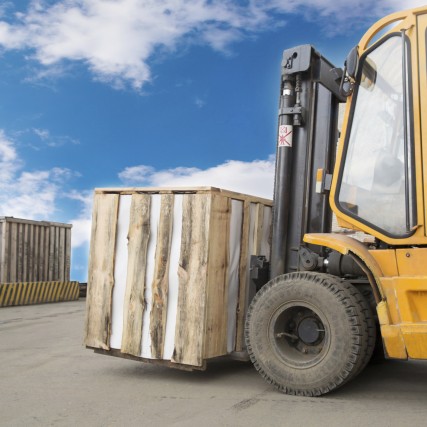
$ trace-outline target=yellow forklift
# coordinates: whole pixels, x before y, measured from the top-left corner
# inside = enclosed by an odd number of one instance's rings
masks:
[[[389,359],[427,359],[427,173],[427,119],[427,82],[427,6],[390,15],[375,24],[348,55],[343,70],[335,68],[310,45],[284,50],[281,77],[271,258],[269,264],[261,257],[252,260],[252,277],[259,288],[248,310],[245,333],[248,352],[256,368],[267,381],[288,394],[318,396],[340,387],[363,370],[375,351],[383,351]],[[340,138],[337,130],[338,110],[341,102],[347,102]]]

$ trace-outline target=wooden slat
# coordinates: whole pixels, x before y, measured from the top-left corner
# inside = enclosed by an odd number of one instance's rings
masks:
[[[132,197],[128,238],[128,259],[127,276],[124,307],[124,318],[121,351],[128,354],[139,356],[141,351],[143,315],[146,303],[144,296],[146,284],[147,251],[150,232],[150,216],[151,196],[144,194],[134,194]]]
[[[48,275],[48,280],[50,281],[54,280],[54,274],[55,252],[55,228],[53,225],[49,227],[49,254]]]
[[[135,356],[127,354],[123,354],[120,350],[115,349],[111,349],[107,351],[99,349],[93,349],[94,353],[123,358],[125,359],[137,361],[154,365],[166,367],[190,372],[195,370],[202,371],[206,369],[206,361],[201,366],[197,366],[187,365],[170,362],[169,360],[149,359]]]
[[[44,274],[44,265],[45,255],[46,255],[44,251],[45,241],[45,227],[41,225],[39,232],[39,247],[38,268],[38,279],[39,281],[43,281],[47,280],[47,279]]]
[[[27,263],[28,267],[27,274],[27,280],[31,282],[34,282],[34,232],[34,225],[32,224],[28,224],[28,234],[27,255],[27,259],[28,257]]]
[[[28,268],[28,251],[29,251],[28,247],[29,243],[28,239],[29,233],[29,225],[27,224],[22,224],[23,228],[23,277],[23,281],[29,281]]]
[[[30,220],[12,217],[0,217],[0,222],[14,223],[21,224],[28,224],[38,226],[56,226],[68,228],[72,228],[72,225],[70,224],[61,223],[57,222],[44,221]]]
[[[100,195],[96,194],[94,200],[90,254],[89,259],[89,268],[86,307],[85,336],[85,345],[96,348],[109,349],[109,339],[111,331],[111,317],[112,291],[114,284],[114,268],[116,233],[118,213],[119,195]]]
[[[244,331],[246,311],[248,271],[248,259],[250,219],[250,202],[246,201],[243,208],[242,234],[240,260],[239,285],[239,292],[237,314],[236,337],[236,351],[239,352],[243,350],[245,346],[244,343]]]
[[[71,229],[67,227],[66,231],[65,250],[65,265],[64,278],[65,282],[70,280],[71,260]]]
[[[251,255],[259,255],[261,252],[261,245],[263,237],[263,233],[264,205],[257,203],[256,206],[255,220],[254,239]]]
[[[272,206],[272,200],[231,191],[213,187],[133,187],[125,188],[121,187],[119,188],[98,188],[94,190],[98,194],[119,194],[123,195],[140,194],[213,194],[217,193],[236,200],[245,201],[249,201],[253,203],[260,203],[268,206]]]
[[[5,242],[4,237],[5,239],[5,234],[6,222],[4,221],[0,221],[0,283],[5,282],[3,277],[5,269],[4,261],[5,257]]]
[[[177,320],[175,332],[175,346],[172,358],[173,362],[199,366],[203,365],[203,346],[207,269],[209,241],[209,223],[211,200],[210,194],[183,195],[183,210],[182,233],[179,268],[179,290]]]
[[[17,239],[18,233],[18,225],[15,223],[10,223],[10,243],[9,274],[9,282],[17,282],[17,249],[18,243]]]
[[[59,232],[59,238],[58,259],[58,277],[54,280],[62,281],[66,280],[65,279],[65,231],[67,231],[63,228],[59,228],[58,226]]]
[[[161,196],[161,210],[158,229],[153,281],[152,286],[152,307],[150,315],[150,325],[151,347],[152,356],[157,359],[162,359],[163,355],[166,325],[166,321],[168,298],[169,264],[172,237],[174,198],[174,194],[165,194]]]
[[[24,230],[25,226],[22,224],[18,224],[17,249],[17,279],[15,279],[19,282],[24,282],[25,280],[23,276],[24,253]]]
[[[59,259],[60,239],[60,229],[59,227],[55,227],[55,241],[54,262],[54,275],[53,279],[54,281],[58,280],[59,276]]]
[[[48,226],[44,227],[44,229],[45,238],[44,239],[44,248],[43,250],[44,256],[43,276],[43,280],[47,281],[48,279],[49,281],[49,258],[50,238],[50,228],[51,227]]]
[[[208,358],[225,355],[227,352],[227,331],[228,309],[228,273],[230,226],[231,206],[231,199],[221,195],[213,194],[210,219],[210,228],[208,268],[207,277],[205,330],[203,357]]]
[[[33,253],[33,267],[34,271],[33,280],[35,281],[39,281],[39,252],[40,254],[39,247],[39,243],[40,227],[35,225],[34,230]]]

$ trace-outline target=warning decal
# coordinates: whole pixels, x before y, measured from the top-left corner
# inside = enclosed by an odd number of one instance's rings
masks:
[[[280,127],[279,125],[278,143],[278,147],[292,147],[293,130],[293,126],[291,125],[281,125]]]

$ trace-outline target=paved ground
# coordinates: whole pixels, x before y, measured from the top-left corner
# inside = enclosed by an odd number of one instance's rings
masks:
[[[206,372],[183,372],[95,354],[82,346],[82,334],[84,314],[84,301],[0,309],[0,426],[170,426],[409,426],[427,426],[427,363],[390,361],[380,365],[370,366],[354,381],[326,398],[299,398],[280,394],[266,384],[248,363],[221,360],[210,363]]]

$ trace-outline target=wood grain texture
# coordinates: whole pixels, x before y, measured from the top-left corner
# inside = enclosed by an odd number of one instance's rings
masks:
[[[0,264],[0,279],[1,283],[7,282],[8,264],[8,228],[6,222],[3,222],[0,224],[1,228],[1,241]]]
[[[66,230],[63,228],[59,228],[58,226],[59,231],[59,235],[58,256],[58,277],[54,280],[65,281],[65,275],[64,277],[65,269],[65,255],[66,247],[65,249]]]
[[[203,194],[220,194],[226,197],[237,200],[263,204],[267,206],[272,206],[272,200],[235,192],[214,187],[146,187],[142,188],[138,187],[133,187],[125,188],[122,187],[118,188],[98,188],[94,190],[98,194],[119,194],[123,195],[140,194]]]
[[[59,274],[59,262],[60,242],[60,228],[55,226],[55,242],[54,249],[55,247],[54,254],[54,267],[53,280],[58,280]]]
[[[67,229],[66,230],[66,237],[65,258],[65,266],[64,277],[64,281],[70,281],[71,260],[71,229],[69,228]]]
[[[239,284],[239,291],[237,313],[236,338],[236,351],[239,352],[245,348],[244,339],[244,331],[246,311],[247,301],[247,286],[249,270],[248,262],[249,252],[248,254],[249,246],[250,212],[250,202],[245,200],[243,210],[241,249],[240,255]]]
[[[128,238],[128,259],[127,276],[124,307],[124,318],[121,351],[130,355],[140,356],[141,351],[143,316],[146,304],[145,299],[147,256],[147,251],[150,234],[150,213],[151,199],[150,195],[144,194],[133,194],[130,209],[130,218]]]
[[[206,293],[206,304],[205,327],[203,358],[209,358],[227,354],[228,283],[228,271],[231,204],[231,199],[221,195],[213,194],[211,208],[209,232],[209,246],[208,265]]]
[[[49,228],[49,253],[48,274],[48,280],[50,281],[54,280],[54,270],[55,248],[55,226],[51,225]]]
[[[17,278],[17,247],[18,243],[17,239],[18,231],[18,226],[15,222],[10,224],[11,231],[10,246],[9,245],[10,255],[10,267],[8,281],[12,282],[16,282]]]
[[[114,267],[116,234],[118,213],[119,195],[101,195],[97,194],[94,199],[89,266],[88,282],[86,304],[85,339],[85,345],[96,348],[109,349],[109,339],[111,331],[111,317],[112,291],[114,284]]]
[[[255,216],[254,239],[251,255],[259,255],[261,252],[261,246],[263,237],[264,215],[264,205],[257,202],[256,207]]]
[[[44,236],[45,234],[43,252],[44,256],[43,275],[44,280],[48,280],[49,274],[49,258],[50,238],[50,228],[51,227],[48,226],[44,227]]]
[[[150,325],[151,347],[152,356],[157,359],[162,359],[164,347],[167,316],[169,269],[169,265],[173,225],[174,194],[163,194],[161,197],[161,210],[158,229],[157,241],[155,257],[154,274],[152,285],[152,307],[150,315]]]
[[[182,234],[178,275],[179,275],[179,290],[177,320],[175,332],[175,346],[172,358],[173,362],[199,366],[203,365],[203,359],[202,355],[203,349],[204,325],[206,305],[206,284],[208,263],[209,233],[211,198],[210,194],[183,195],[183,209]]]

